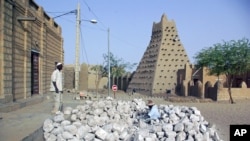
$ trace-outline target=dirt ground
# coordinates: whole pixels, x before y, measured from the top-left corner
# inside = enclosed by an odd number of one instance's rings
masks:
[[[250,125],[250,99],[234,100],[235,102],[236,103],[232,104],[228,101],[214,101],[210,99],[201,99],[194,97],[182,97],[170,94],[171,95],[159,95],[155,97],[146,96],[141,94],[137,93],[131,96],[130,97],[128,93],[124,93],[123,91],[120,91],[116,92],[116,97],[121,99],[128,100],[135,98],[141,98],[146,101],[151,98],[156,104],[163,104],[168,105],[170,104],[175,105],[192,107],[196,107],[200,110],[203,117],[210,123],[215,125],[220,138],[221,139],[225,141],[229,141],[230,127],[230,125],[234,125],[245,124]],[[110,96],[114,96],[112,90]],[[101,96],[102,92],[100,92]]]
[[[236,104],[230,104],[229,101],[225,101],[215,102],[211,100],[207,99],[202,100],[192,97],[185,97],[170,96],[167,98],[166,96],[152,97],[147,96],[139,94],[129,95],[123,92],[116,92],[116,98],[122,100],[131,100],[135,98],[140,98],[146,101],[150,99],[158,105],[162,104],[167,105],[175,105],[193,107],[197,107],[201,112],[205,119],[212,124],[216,125],[216,128],[220,138],[225,141],[229,141],[229,129],[230,125],[237,124],[246,124],[250,125],[250,99],[240,100],[235,100]],[[50,111],[51,111],[53,103],[50,99],[38,104],[31,106],[26,107],[19,110],[7,113],[2,113],[3,119],[0,120],[0,127],[5,130],[0,130],[1,139],[7,140],[11,140],[22,139],[33,131],[41,127],[42,124],[45,119],[52,116]],[[64,102],[65,106],[71,106],[73,109],[77,105],[81,104],[82,100],[74,100],[72,94],[64,94]],[[107,94],[98,93],[99,97],[106,97],[108,93],[104,92]],[[109,96],[114,97],[112,90]]]
[[[215,102],[211,100],[202,100],[191,98],[182,99],[176,98],[171,98],[173,99],[164,100],[158,99],[154,99],[154,102],[158,104],[169,104],[183,106],[193,107],[193,106],[198,108],[205,119],[206,120],[211,123],[215,125],[220,138],[221,139],[225,141],[229,141],[230,129],[230,125],[241,124],[246,124],[250,125],[250,99],[240,100],[235,100],[236,104],[230,104],[229,101],[225,101]]]

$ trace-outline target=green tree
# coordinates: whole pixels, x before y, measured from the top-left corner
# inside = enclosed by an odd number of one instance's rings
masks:
[[[209,68],[209,74],[211,75],[215,75],[219,77],[219,75],[225,75],[227,80],[228,91],[231,103],[235,103],[232,97],[232,92],[231,90],[232,84],[236,75],[240,75],[245,73],[250,70],[250,44],[248,39],[244,38],[237,41],[233,40],[226,42],[215,44],[214,46],[203,49],[193,58],[195,58],[196,66],[199,67],[205,67]]]
[[[115,57],[111,52],[110,54],[110,76],[113,77],[119,77],[125,75],[123,74],[129,73],[128,71],[134,68],[136,64],[137,63],[130,64],[132,63],[126,62],[121,58],[119,58]],[[92,71],[93,69],[96,73],[96,91],[98,88],[99,84],[102,77],[108,77],[108,54],[105,54],[103,55],[104,61],[103,65],[96,65],[91,68]]]
[[[136,66],[136,63],[125,62],[122,58],[119,58],[115,57],[110,51],[110,73],[111,77],[118,77],[122,76],[127,73]],[[108,54],[104,54],[103,56],[104,60],[104,64],[103,67],[104,69],[104,73],[107,77],[108,73],[108,63],[109,59],[108,58]]]

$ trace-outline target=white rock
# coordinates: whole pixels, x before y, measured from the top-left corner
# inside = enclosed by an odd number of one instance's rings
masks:
[[[180,132],[184,130],[184,126],[183,123],[177,123],[176,125],[175,123],[174,130],[176,132]]]
[[[48,132],[52,131],[54,127],[53,122],[51,119],[46,119],[44,122],[43,126],[43,130],[46,132]]]
[[[63,130],[64,128],[64,131],[67,131],[73,135],[75,135],[77,132],[77,127],[73,125],[66,125],[68,126],[64,126]]]
[[[44,132],[44,139],[47,140],[51,133],[47,132]]]
[[[99,128],[95,133],[95,134],[99,139],[104,140],[106,137],[108,133],[104,130],[101,128]]]
[[[191,116],[190,114],[190,119],[193,123],[194,122],[196,121],[196,122],[200,121],[200,120],[199,116],[192,114]]]
[[[150,137],[146,137],[145,140],[146,141],[156,141],[154,138]]]
[[[82,123],[81,125],[81,122],[77,121],[72,123],[72,124],[78,128],[81,127]]]
[[[186,133],[182,131],[180,132],[178,132],[176,138],[177,141],[182,141],[186,139]]]
[[[62,134],[63,130],[63,128],[61,127],[57,127],[59,128],[54,128],[51,133],[55,135]]]
[[[56,122],[60,122],[64,120],[64,118],[63,114],[59,114],[55,116],[53,120]]]
[[[177,139],[173,138],[168,138],[164,141],[175,141]]]
[[[115,141],[119,140],[118,137],[117,139],[113,133],[108,133],[110,134],[107,134],[105,141]]]
[[[77,119],[77,115],[76,114],[72,114],[71,117],[71,121],[76,121]]]
[[[70,133],[66,131],[65,130],[62,134],[62,137],[65,139],[72,139],[73,137],[74,136]]]
[[[187,132],[192,129],[193,129],[193,123],[190,121],[186,121],[188,122],[184,122],[184,131]]]
[[[172,131],[173,129],[173,125],[171,124],[164,124],[162,127],[163,131],[167,132],[168,131]]]
[[[138,134],[142,137],[144,138],[149,136],[149,131],[146,127],[146,129],[141,129],[136,133]],[[139,138],[140,138],[140,137],[139,136]]]
[[[103,113],[104,112],[103,109],[95,109],[94,111],[94,115],[99,115]]]
[[[177,133],[173,131],[168,131],[166,132],[165,133],[168,138],[175,138]]]
[[[77,109],[73,109],[72,112],[74,114],[78,113],[79,109],[75,108]]]
[[[200,124],[200,129],[201,133],[205,133],[207,130],[206,126],[202,124]]]
[[[124,130],[126,126],[124,124],[114,123],[113,123],[112,127],[112,131],[117,131],[119,133],[123,132],[123,130]]]
[[[194,135],[195,140],[199,141],[203,140],[203,135],[200,133],[198,133]]]
[[[84,133],[84,139],[87,141],[91,141],[95,138],[95,134],[90,133],[86,133],[85,135]]]
[[[58,134],[57,137],[56,141],[65,141],[67,140],[63,138],[62,134]]]
[[[150,123],[146,123],[147,114],[148,108],[142,99],[135,99],[127,102],[110,98],[93,101],[89,100],[83,101],[83,105],[79,105],[74,109],[67,107],[64,109],[64,113],[59,112],[51,119],[45,120],[43,126],[45,140],[70,141],[82,140],[103,141],[115,141],[119,140],[130,141],[130,140],[137,141],[153,141],[186,140],[190,141],[199,140],[210,140],[221,141],[215,127],[210,125],[204,118],[196,107],[192,107],[167,105],[160,105],[158,109],[162,117],[156,120],[151,120]]]
[[[65,120],[61,122],[61,125],[64,126],[70,125],[72,123],[68,120]]]
[[[124,132],[120,133],[120,135],[119,139],[123,140],[126,139],[126,138],[128,134],[128,132],[126,131],[122,131]]]
[[[163,132],[156,132],[156,134],[158,138],[162,138],[163,137],[165,133]]]
[[[143,138],[141,134],[136,134],[135,137],[135,141],[144,141],[144,136]]]

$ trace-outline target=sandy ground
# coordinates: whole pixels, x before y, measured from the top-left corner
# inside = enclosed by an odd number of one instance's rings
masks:
[[[146,100],[151,99],[157,104],[163,104],[168,105],[170,104],[175,105],[192,107],[196,107],[200,110],[203,117],[210,123],[215,125],[220,138],[221,139],[225,141],[229,141],[230,127],[230,125],[241,124],[246,124],[250,125],[250,99],[240,100],[234,100],[236,104],[230,104],[229,101],[211,102],[172,102],[164,100],[164,98],[158,98],[142,97],[143,100],[148,101]]]
[[[220,138],[225,141],[229,141],[229,126],[233,124],[246,124],[250,125],[250,100],[235,100],[236,104],[231,104],[227,101],[219,102],[206,102],[202,103],[196,102],[171,102],[167,101],[163,98],[160,97],[156,98],[146,97],[138,95],[131,97],[124,93],[120,94],[117,94],[117,99],[126,100],[131,100],[134,98],[141,98],[146,101],[149,99],[153,100],[157,105],[161,104],[170,105],[168,104],[183,106],[193,107],[197,107],[201,112],[201,113],[208,122],[215,124]],[[3,119],[0,120],[0,141],[3,139],[7,141],[10,140],[20,140],[31,133],[36,129],[40,128],[45,119],[51,117],[52,115],[50,112],[52,108],[53,103],[50,99],[38,104],[31,106],[26,107],[19,110],[7,113],[2,113]],[[70,106],[73,108],[78,105],[81,104],[82,100],[73,100],[73,94],[65,94],[64,97],[64,106]],[[109,95],[113,97],[113,94]]]
[[[225,141],[229,141],[229,130],[230,125],[237,124],[246,124],[250,125],[250,100],[236,100],[237,104],[231,104],[228,102],[223,102],[203,103],[173,103],[173,105],[182,105],[191,107],[192,106],[197,107],[201,112],[201,113],[207,121],[211,123],[216,125],[218,133],[219,133],[221,139]]]

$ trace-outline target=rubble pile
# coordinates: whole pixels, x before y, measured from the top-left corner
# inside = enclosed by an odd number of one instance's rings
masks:
[[[191,141],[212,140],[219,141],[220,139],[214,125],[210,125],[204,118],[196,107],[177,106],[169,105],[159,105],[158,108],[162,118],[155,120],[146,120],[147,113],[148,109],[145,102],[141,99],[135,99],[131,101],[127,101],[115,100],[109,97],[105,99],[97,101],[85,101],[82,105],[78,105],[76,108],[66,107],[63,113],[57,113],[51,120],[50,118],[45,120],[43,126],[45,140],[56,140],[61,141],[65,140],[74,141],[115,141],[119,140],[130,141],[171,141],[175,140],[182,141],[182,140]]]

